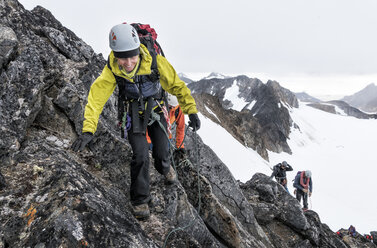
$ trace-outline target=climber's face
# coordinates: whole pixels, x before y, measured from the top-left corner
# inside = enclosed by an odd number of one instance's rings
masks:
[[[117,58],[117,61],[120,66],[127,72],[129,73],[130,72],[134,69],[138,61],[139,57],[139,55],[134,56],[129,58]]]

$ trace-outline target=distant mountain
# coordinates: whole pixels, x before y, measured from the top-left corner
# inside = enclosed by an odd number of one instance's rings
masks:
[[[377,86],[373,83],[370,84],[360,91],[350,96],[347,96],[340,100],[342,100],[346,102],[352,106],[358,108],[363,111],[368,112],[377,112]]]
[[[258,79],[245,76],[222,78],[203,79],[190,84],[189,87],[197,100],[199,111],[206,116],[223,127],[242,144],[255,150],[264,158],[268,160],[268,155],[267,150],[278,152],[283,152],[292,153],[287,142],[292,124],[292,120],[289,114],[289,109],[293,107],[298,107],[298,102],[296,96],[288,90],[282,87],[275,81],[269,81],[265,84]]]
[[[228,76],[226,76],[222,74],[215,72],[210,73],[207,77],[202,78],[205,79],[216,79],[214,78],[218,79],[222,79],[231,78]]]
[[[343,101],[338,100],[332,101],[331,101],[319,103],[312,103],[307,105],[330,113],[342,115],[352,116],[361,119],[377,119],[377,114],[368,114],[363,112],[356,108],[351,106],[347,103]]]
[[[188,85],[189,84],[193,82],[194,80],[191,79],[183,73],[178,73],[178,77]]]
[[[314,97],[313,97],[305,92],[298,92],[300,93],[295,93],[295,94],[298,99],[299,100],[305,102],[313,102],[318,103],[322,101],[318,99]]]

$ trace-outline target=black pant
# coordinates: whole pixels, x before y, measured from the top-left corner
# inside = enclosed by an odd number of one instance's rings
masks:
[[[150,187],[149,164],[149,145],[144,134],[137,134],[133,133],[132,128],[128,133],[128,137],[133,153],[131,164],[131,185],[130,189],[131,201],[133,205],[138,205],[149,202],[150,198]],[[163,129],[156,120],[152,125],[147,127],[149,136],[150,136],[153,146],[152,155],[154,159],[154,166],[160,174],[165,175],[169,172],[170,166],[168,139]],[[160,120],[166,131],[166,121],[162,113],[160,115]]]
[[[308,206],[308,193],[306,193],[299,189],[297,189],[296,192],[296,198],[300,203],[301,201],[301,196],[303,199],[303,204],[304,208],[306,208],[307,210]]]

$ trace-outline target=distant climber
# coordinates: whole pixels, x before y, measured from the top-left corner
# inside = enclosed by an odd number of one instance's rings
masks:
[[[343,236],[344,236],[342,232],[338,231],[336,233],[342,240]]]
[[[311,197],[313,188],[312,178],[312,174],[310,170],[305,170],[307,171],[302,171],[298,172],[295,178],[293,186],[296,188],[296,199],[300,202],[301,202],[301,198],[303,198],[303,209],[305,212],[308,208],[308,194],[310,198]]]
[[[377,231],[371,231],[370,233],[372,238],[372,242],[377,245]]]
[[[292,171],[293,169],[286,161],[282,161],[284,162],[278,164],[273,167],[273,172],[270,177],[271,180],[274,176],[275,177],[276,181],[284,187],[288,193],[289,193],[287,185],[286,171]]]
[[[349,229],[348,227],[348,233],[350,236],[355,237],[356,235],[356,229],[353,225],[350,225]]]
[[[368,241],[373,242],[373,238],[372,235],[368,234],[364,234],[364,236]]]

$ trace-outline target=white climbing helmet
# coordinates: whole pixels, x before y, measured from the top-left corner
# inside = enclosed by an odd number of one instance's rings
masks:
[[[169,93],[168,96],[168,102],[169,106],[175,107],[179,104],[177,99],[176,96],[172,95]]]
[[[312,174],[310,170],[306,170],[305,173],[305,177],[310,178],[311,178]]]
[[[138,34],[134,27],[129,24],[123,23],[115,26],[111,28],[109,35],[109,45],[113,52],[116,58],[129,58],[138,55],[139,53],[140,42]]]

